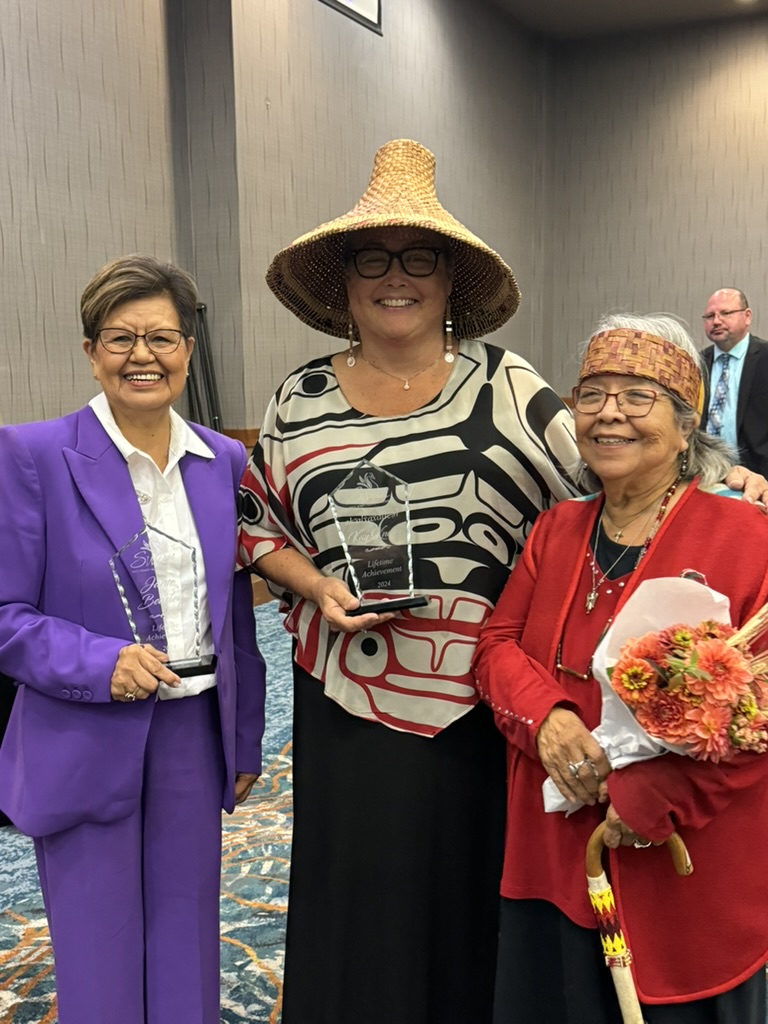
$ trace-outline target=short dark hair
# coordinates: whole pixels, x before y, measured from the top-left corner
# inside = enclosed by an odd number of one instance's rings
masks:
[[[145,254],[131,254],[113,259],[101,268],[87,284],[81,296],[80,311],[84,336],[92,341],[105,320],[114,309],[127,302],[156,295],[167,295],[178,313],[181,329],[186,337],[193,336],[196,310],[198,302],[198,292],[193,278],[185,271],[173,264]]]

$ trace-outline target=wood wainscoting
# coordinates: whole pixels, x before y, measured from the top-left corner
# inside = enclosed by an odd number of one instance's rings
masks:
[[[243,443],[246,449],[249,453],[256,443],[259,435],[259,428],[231,429],[227,428],[222,432],[227,436],[239,440]]]

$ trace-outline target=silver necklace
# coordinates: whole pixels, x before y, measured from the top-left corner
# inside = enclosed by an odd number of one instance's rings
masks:
[[[362,359],[375,370],[381,373],[403,382],[403,390],[410,390],[410,381],[422,374],[433,367],[439,362],[441,358],[445,358],[442,353],[431,363],[407,377],[396,374],[384,369],[368,359],[361,350],[359,353]]]
[[[595,606],[599,595],[599,589],[608,577],[610,573],[625,555],[632,545],[625,546],[618,556],[610,566],[602,575],[598,581],[597,576],[598,569],[597,560],[597,555],[600,533],[599,524],[595,539],[594,552],[590,552],[590,564],[592,583],[591,588],[587,595],[585,603],[585,609],[587,614],[591,613]]]

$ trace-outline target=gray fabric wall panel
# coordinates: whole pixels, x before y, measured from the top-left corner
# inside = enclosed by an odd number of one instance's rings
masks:
[[[754,308],[756,333],[768,331],[768,288],[766,284],[766,233],[768,196],[765,167],[768,148],[768,18],[748,22],[599,43],[585,51],[583,44],[561,48],[555,60],[553,157],[554,243],[551,345],[555,359],[551,382],[566,394],[574,380],[577,366],[575,351],[600,313],[612,308],[675,312],[689,322],[698,341],[705,343],[700,317],[709,294],[724,283],[742,287]]]
[[[126,0],[118,5],[82,0],[75,4],[38,0],[34,3],[0,0],[2,87],[0,91],[3,169],[0,178],[0,308],[3,312],[4,345],[0,346],[0,418],[7,422],[54,416],[75,408],[91,395],[93,382],[79,345],[81,334],[77,315],[79,294],[88,278],[108,257],[142,248],[170,257],[173,249],[173,180],[170,171],[164,11],[160,0]]]
[[[186,125],[176,123],[179,151],[186,152],[188,163],[179,158],[178,172],[187,176],[177,183],[187,190],[189,205],[187,211],[191,249],[188,267],[195,275],[202,300],[206,304],[216,375],[225,427],[249,427],[244,405],[243,352],[244,327],[241,288],[241,221],[236,154],[238,146],[235,87],[233,68],[233,29],[229,0],[168,0],[169,23],[183,42],[183,56],[176,51],[171,75],[171,91],[183,94]],[[179,261],[184,263],[186,253],[179,252]]]
[[[89,275],[110,256],[139,249],[175,259],[196,274],[209,314],[225,427],[256,427],[278,381],[297,364],[338,344],[304,327],[275,301],[263,280],[270,257],[299,234],[351,207],[367,182],[375,149],[392,137],[415,137],[436,153],[438,191],[444,205],[508,259],[524,292],[521,310],[494,340],[527,356],[563,394],[576,374],[575,347],[606,308],[668,309],[691,319],[700,335],[698,315],[709,292],[722,282],[742,286],[753,304],[757,332],[768,330],[768,291],[765,284],[766,147],[768,136],[768,19],[587,43],[555,44],[526,34],[498,9],[460,0],[384,0],[382,38],[316,0],[127,0],[116,6],[85,0],[71,2],[0,0],[0,122],[3,132],[0,184],[0,307],[4,316],[0,357],[0,421],[55,416],[83,404],[93,389],[79,345],[77,298]]]

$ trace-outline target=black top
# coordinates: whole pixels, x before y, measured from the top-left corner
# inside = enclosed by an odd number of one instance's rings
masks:
[[[600,571],[606,574],[607,580],[615,580],[629,573],[634,570],[642,545],[626,546],[611,540],[606,533],[603,527],[601,518],[598,518],[590,543],[593,554],[595,553],[595,540],[599,537],[595,559]]]

